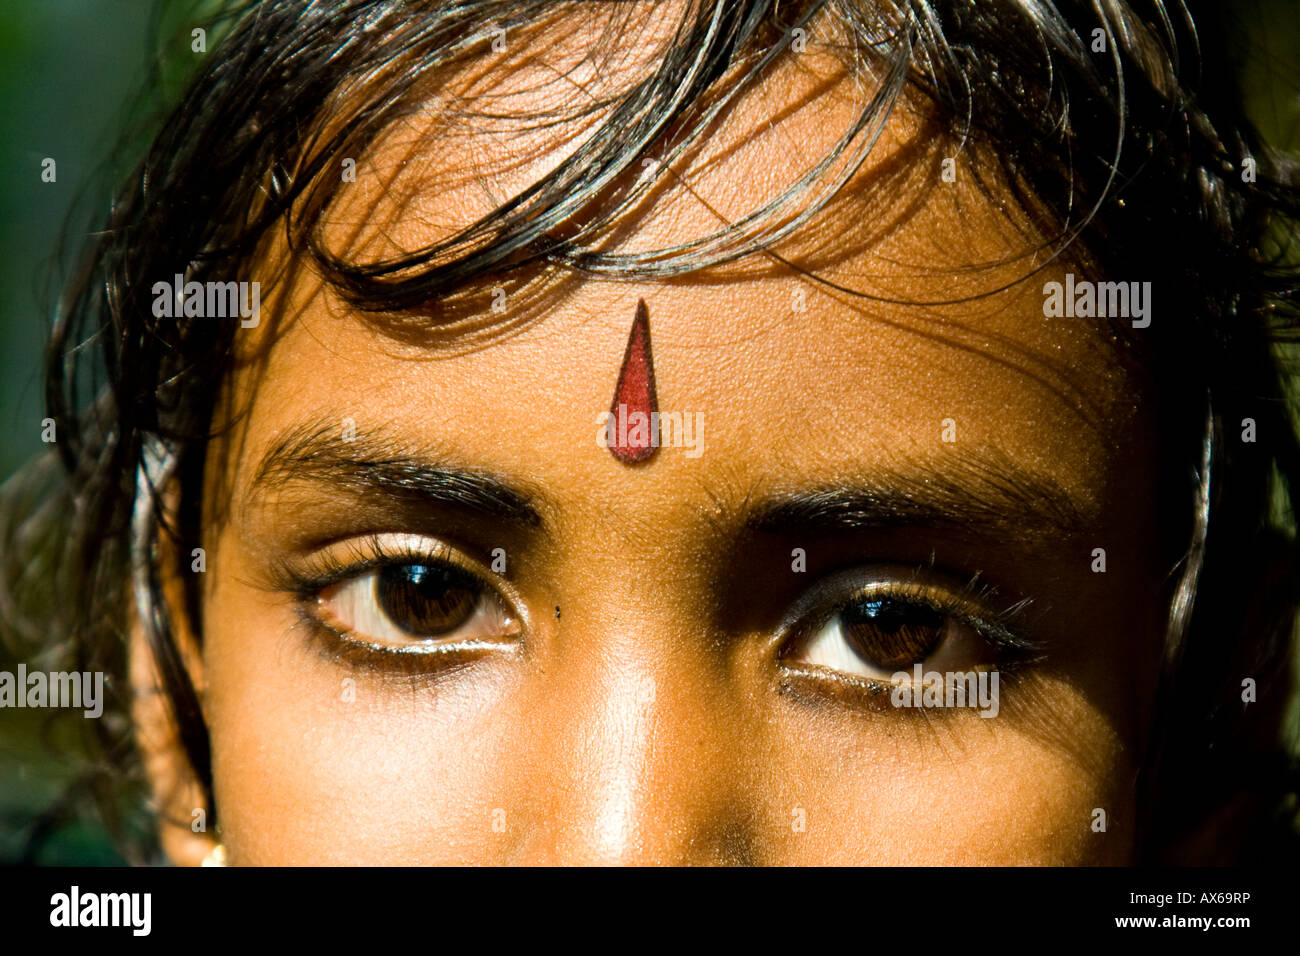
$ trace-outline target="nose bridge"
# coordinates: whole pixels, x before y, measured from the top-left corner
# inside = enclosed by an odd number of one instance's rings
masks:
[[[663,715],[665,702],[659,699],[659,680],[653,672],[614,656],[608,659],[603,675],[591,686],[595,693],[584,724],[576,728],[578,737],[573,775],[587,786],[580,817],[589,817],[589,840],[578,839],[598,859],[621,860],[636,852],[646,841],[659,785],[670,782],[659,778],[671,776],[672,768],[657,766],[657,760],[673,757],[672,722]]]
[[[736,849],[748,845],[739,775],[729,768],[734,759],[715,732],[727,699],[725,674],[705,660],[707,652],[701,639],[696,647],[684,646],[657,615],[600,634],[569,634],[582,652],[567,654],[554,672],[548,725],[564,731],[538,743],[547,750],[542,766],[549,767],[548,798],[537,810],[548,818],[541,822],[551,838],[534,844],[555,862],[599,864],[691,862],[749,855]]]

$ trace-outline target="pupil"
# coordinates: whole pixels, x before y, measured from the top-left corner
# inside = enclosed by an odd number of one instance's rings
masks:
[[[933,608],[886,598],[864,598],[849,603],[840,613],[840,624],[850,646],[864,660],[882,667],[901,669],[925,658],[936,646],[942,634],[944,615]]]
[[[381,569],[376,578],[376,596],[381,609],[397,627],[414,635],[425,637],[440,636],[456,629],[468,619],[478,602],[480,589],[473,577],[453,567],[408,564],[387,566]]]

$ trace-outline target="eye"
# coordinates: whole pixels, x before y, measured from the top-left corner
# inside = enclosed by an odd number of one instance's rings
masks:
[[[522,624],[505,599],[483,577],[444,556],[383,557],[381,551],[360,568],[317,591],[312,614],[326,626],[348,640],[373,646],[377,650],[412,652],[439,650],[455,647],[483,647],[510,642],[519,636]]]
[[[971,670],[996,663],[999,648],[1027,649],[1029,642],[1008,629],[998,615],[987,613],[979,604],[990,595],[987,589],[974,596],[968,591],[920,582],[914,576],[892,579],[850,572],[834,576],[815,590],[798,615],[780,657],[786,662],[848,675],[875,683],[896,683],[896,673],[910,671],[917,663],[929,670]]]

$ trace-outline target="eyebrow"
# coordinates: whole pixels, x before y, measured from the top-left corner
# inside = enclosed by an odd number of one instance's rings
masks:
[[[477,470],[442,466],[424,452],[417,453],[379,433],[359,433],[346,439],[337,425],[316,422],[303,425],[289,431],[262,457],[250,486],[254,493],[271,491],[299,481],[318,481],[363,492],[376,492],[415,498],[430,504],[455,507],[533,528],[542,521],[530,494],[499,477]]]
[[[967,534],[1044,541],[1076,537],[1095,528],[1100,516],[1097,509],[1084,507],[1053,479],[1022,468],[1001,452],[986,448],[946,455],[941,459],[901,469],[881,468],[843,483],[775,495],[752,506],[745,524],[752,530],[783,534],[925,527]]]
[[[921,527],[963,534],[1042,542],[1076,537],[1096,527],[1098,510],[1082,506],[1057,481],[1024,468],[997,449],[983,447],[949,454],[902,468],[874,467],[862,475],[819,487],[777,493],[746,506],[742,524],[749,529],[776,534],[829,533]],[[300,480],[323,482],[360,491],[413,497],[430,504],[455,507],[529,527],[541,525],[533,494],[487,472],[437,464],[426,452],[418,452],[375,431],[345,439],[336,425],[313,421],[290,430],[262,457],[251,485],[252,492],[269,492]]]

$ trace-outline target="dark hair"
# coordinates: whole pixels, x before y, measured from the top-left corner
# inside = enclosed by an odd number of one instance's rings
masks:
[[[1152,745],[1142,776],[1140,836],[1143,859],[1214,859],[1179,841],[1245,792],[1244,821],[1260,820],[1293,793],[1291,765],[1280,738],[1300,561],[1285,523],[1300,482],[1300,453],[1276,346],[1296,339],[1296,266],[1289,232],[1297,212],[1297,168],[1261,143],[1245,119],[1224,44],[1227,24],[1219,4],[933,0],[684,2],[678,28],[643,75],[629,76],[606,98],[522,120],[543,124],[590,118],[593,130],[555,170],[444,242],[381,261],[353,262],[324,243],[321,218],[339,189],[341,160],[361,157],[395,122],[419,112],[447,75],[485,55],[495,26],[525,38],[574,16],[605,18],[594,64],[636,23],[632,5],[513,1],[268,0],[228,5],[207,27],[215,45],[111,205],[61,303],[49,350],[47,400],[68,478],[62,504],[46,507],[71,533],[56,545],[10,516],[5,538],[39,538],[47,549],[7,547],[6,593],[16,621],[23,577],[70,599],[39,610],[82,661],[123,681],[131,581],[192,768],[210,790],[208,739],[195,694],[177,653],[150,543],[160,530],[175,536],[181,557],[199,540],[200,495],[216,397],[228,371],[237,323],[154,318],[152,284],[180,273],[188,280],[229,279],[262,252],[279,226],[290,248],[375,321],[424,330],[446,320],[437,306],[478,284],[545,269],[641,278],[680,274],[770,249],[774,241],[804,225],[838,193],[837,176],[860,165],[903,90],[914,89],[952,122],[954,141],[992,145],[998,176],[1052,224],[1054,256],[1077,241],[1108,275],[1140,266],[1160,294],[1160,316],[1126,344],[1154,377],[1168,498],[1158,503],[1171,543],[1169,634]],[[790,52],[796,29],[836,52],[877,91],[829,155],[769,205],[711,235],[668,249],[623,254],[603,250],[601,239],[654,185],[637,171],[648,156],[668,171],[722,113]],[[110,768],[130,763],[129,726],[121,721],[100,726]],[[494,107],[460,99],[442,105],[461,119],[486,116]],[[163,511],[158,491],[165,472],[175,476],[180,504]],[[190,588],[183,613],[202,620],[195,575],[182,573]],[[1258,680],[1260,703],[1241,702],[1242,677]],[[1254,444],[1234,438],[1244,417],[1257,423]],[[1051,260],[1042,254],[1023,271],[1027,280]]]

